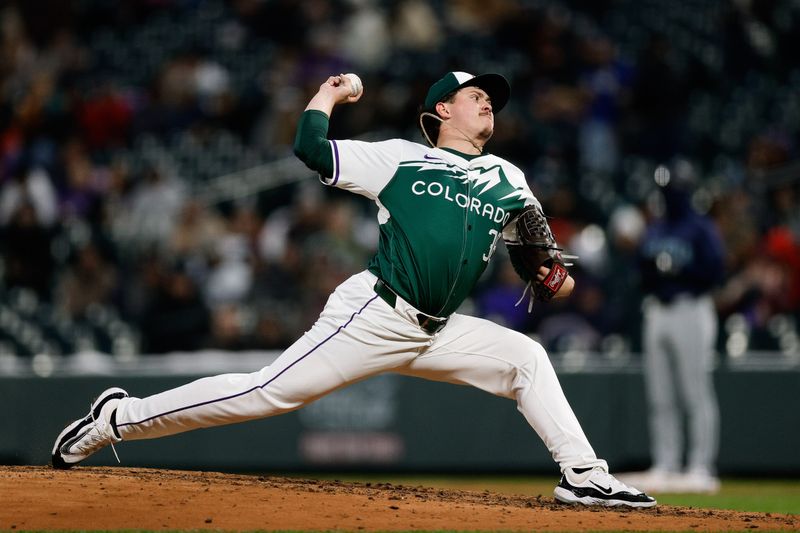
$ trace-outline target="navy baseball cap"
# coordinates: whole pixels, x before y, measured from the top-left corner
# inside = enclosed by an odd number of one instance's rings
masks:
[[[429,88],[424,104],[424,110],[432,111],[438,102],[442,101],[445,96],[454,91],[467,87],[474,86],[483,90],[489,95],[494,113],[499,112],[508,102],[510,95],[510,86],[506,78],[499,74],[489,73],[476,76],[469,73],[457,71],[448,73]]]

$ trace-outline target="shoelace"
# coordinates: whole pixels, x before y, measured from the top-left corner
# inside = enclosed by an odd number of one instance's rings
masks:
[[[97,436],[91,438],[89,451],[94,451],[95,447],[99,444],[103,444],[103,440],[107,440],[111,446],[113,452],[118,463],[118,464],[122,464],[117,453],[114,445],[113,438],[104,437],[101,432],[97,426],[97,421],[94,415],[94,411],[90,406],[90,412],[92,419],[95,424],[95,428],[92,429],[97,429]]]

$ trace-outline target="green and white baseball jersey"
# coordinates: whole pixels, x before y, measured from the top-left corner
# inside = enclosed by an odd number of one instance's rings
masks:
[[[444,318],[456,310],[473,288],[485,269],[505,226],[526,205],[537,204],[521,170],[503,159],[490,154],[471,156],[446,149],[432,148],[400,139],[372,143],[349,140],[331,140],[334,169],[331,176],[322,178],[325,183],[366,196],[377,203],[380,228],[379,248],[368,269],[382,279],[401,296],[424,313]]]

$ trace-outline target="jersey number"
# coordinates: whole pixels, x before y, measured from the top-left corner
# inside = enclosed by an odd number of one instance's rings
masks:
[[[489,249],[487,253],[483,254],[482,258],[484,262],[488,262],[494,253],[496,249],[497,242],[500,234],[496,229],[489,230],[489,235],[492,236],[492,242]]]

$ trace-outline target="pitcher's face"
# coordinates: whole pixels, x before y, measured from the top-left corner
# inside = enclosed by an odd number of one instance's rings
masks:
[[[492,136],[494,125],[494,117],[490,97],[486,92],[477,87],[465,87],[456,93],[452,101],[440,103],[444,108],[447,114],[445,123],[462,132],[472,139],[486,141]]]

